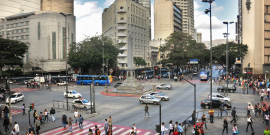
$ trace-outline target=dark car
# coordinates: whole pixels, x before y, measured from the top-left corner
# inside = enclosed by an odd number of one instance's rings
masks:
[[[122,85],[122,82],[119,82],[117,83],[112,87],[116,88]]]
[[[228,91],[232,93],[236,91],[236,86],[233,84],[228,84]],[[225,90],[226,92],[227,90],[227,85],[226,84],[222,86],[217,88],[217,91],[222,92]]]
[[[231,108],[231,103],[226,101],[224,102],[217,99],[212,99],[212,108],[218,108],[222,105],[220,104],[223,104],[225,111],[227,108]],[[203,107],[207,109],[211,108],[210,107],[210,99],[206,99],[206,100],[201,101],[201,107]]]

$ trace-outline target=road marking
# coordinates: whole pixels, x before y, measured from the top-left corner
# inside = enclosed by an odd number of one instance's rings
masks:
[[[150,135],[151,133],[152,132],[148,132],[143,135]]]
[[[128,134],[129,135],[131,131],[132,130],[128,130],[123,133],[121,134],[124,135]]]
[[[113,134],[118,134],[116,133],[120,132],[126,128],[121,128],[116,131],[113,131]]]
[[[101,132],[101,135],[105,135],[105,130],[102,134]],[[113,130],[117,127],[112,127],[112,131]]]
[[[62,131],[60,130],[65,131],[69,128],[65,127],[67,128],[57,128],[53,130],[51,130],[47,132],[41,134],[41,135],[45,135],[56,131]],[[71,124],[74,125],[75,125],[75,123]],[[66,125],[67,125],[67,124],[66,123]]]
[[[78,134],[83,135],[87,132],[89,132],[89,130],[85,130],[81,132]],[[102,125],[97,125],[97,127],[101,126]],[[96,130],[91,130],[94,132]],[[93,125],[92,123],[91,125]],[[93,127],[94,129],[94,126]]]
[[[87,124],[87,123],[85,123],[85,126],[83,126],[85,128],[91,127],[93,124]],[[77,129],[76,130],[72,130],[73,133],[77,132],[78,131],[81,130],[80,128]],[[65,134],[62,135],[67,135],[70,134],[69,132]],[[77,128],[77,127],[74,127],[74,128]],[[78,126],[79,127],[79,126]],[[76,134],[77,134],[77,133]]]
[[[255,115],[253,104],[252,106],[251,102],[247,102],[249,106],[250,103],[252,111]]]

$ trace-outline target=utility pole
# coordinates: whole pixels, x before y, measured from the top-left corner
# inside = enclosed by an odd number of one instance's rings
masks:
[[[105,91],[108,92],[107,82],[108,80],[108,59],[106,59],[106,67],[107,69],[105,79],[106,79],[105,84]]]
[[[97,113],[95,111],[95,91],[94,87],[95,83],[94,84],[95,78],[93,76],[93,113]],[[91,104],[92,104],[92,103],[91,102]]]
[[[93,109],[92,103],[93,105],[92,98],[92,90],[91,89],[93,81],[92,84],[90,81],[90,100],[91,112],[92,115],[92,107]]]

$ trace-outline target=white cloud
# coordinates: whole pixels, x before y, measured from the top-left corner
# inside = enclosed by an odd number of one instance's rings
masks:
[[[106,2],[104,4],[105,7],[107,7],[111,5],[115,0],[106,0]]]
[[[97,6],[98,2],[94,1],[87,2],[83,3],[80,1],[75,1],[74,4],[74,10],[76,18],[76,40],[77,42],[82,41],[85,37],[86,36],[93,36],[97,34],[95,33],[102,34],[102,16],[103,8]]]

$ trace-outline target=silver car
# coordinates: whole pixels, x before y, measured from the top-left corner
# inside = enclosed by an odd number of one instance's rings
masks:
[[[148,94],[156,98],[158,98],[164,101],[167,100],[169,100],[169,96],[162,94],[164,93],[158,92],[152,92]]]
[[[153,104],[152,103],[156,105],[157,103],[158,105],[161,101],[161,99],[156,98],[150,95],[142,95],[139,99],[139,101],[141,104],[145,103],[149,104]]]
[[[160,89],[164,89],[169,90],[167,89],[172,89],[172,85],[169,83],[164,83],[160,85],[156,85],[158,86],[155,88]]]

